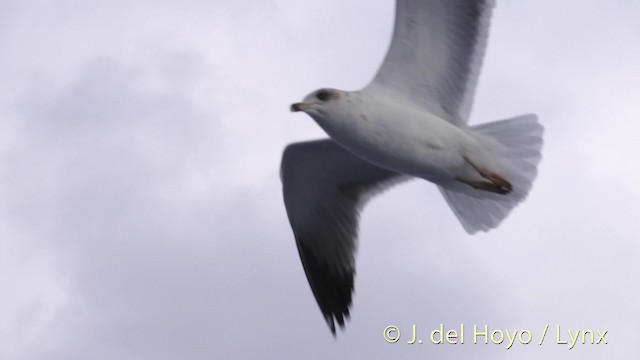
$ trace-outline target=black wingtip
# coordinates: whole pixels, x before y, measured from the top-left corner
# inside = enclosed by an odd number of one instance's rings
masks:
[[[336,334],[336,330],[335,325],[333,318],[330,314],[325,314],[325,320],[334,338],[337,338]]]
[[[303,266],[313,293],[319,306],[325,320],[334,337],[336,336],[336,322],[343,330],[345,326],[345,319],[349,320],[349,310],[352,300],[353,287],[355,271],[353,271],[343,274],[336,273],[324,264],[319,262],[310,249],[304,245],[301,241],[297,241],[299,251]]]

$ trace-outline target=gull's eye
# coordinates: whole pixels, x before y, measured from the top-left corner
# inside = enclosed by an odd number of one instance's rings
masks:
[[[328,90],[321,90],[316,93],[316,98],[321,101],[324,102],[325,102],[329,100],[333,97],[333,93]]]

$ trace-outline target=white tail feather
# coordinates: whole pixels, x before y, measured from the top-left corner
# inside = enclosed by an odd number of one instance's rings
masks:
[[[538,122],[536,115],[529,114],[504,120],[479,125],[472,127],[474,131],[482,135],[493,139],[503,146],[501,153],[497,154],[508,167],[508,173],[501,173],[513,186],[513,192],[503,195],[475,189],[465,184],[455,181],[440,184],[439,188],[451,208],[467,232],[472,234],[478,231],[487,231],[498,226],[509,214],[515,206],[527,197],[537,173],[537,166],[541,158],[543,127]]]

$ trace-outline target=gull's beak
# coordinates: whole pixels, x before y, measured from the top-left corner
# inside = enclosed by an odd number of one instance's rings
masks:
[[[310,108],[311,106],[310,104],[306,103],[295,103],[290,106],[290,110],[293,112],[304,111]]]

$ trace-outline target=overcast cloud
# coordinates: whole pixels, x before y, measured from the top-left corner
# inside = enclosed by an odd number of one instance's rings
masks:
[[[640,223],[640,160],[640,94],[639,5],[621,1],[498,1],[471,122],[480,123],[531,112],[537,113],[546,130],[540,173],[530,197],[496,231],[467,236],[433,185],[417,180],[394,188],[371,202],[363,213],[352,319],[336,341],[327,329],[304,276],[282,201],[278,169],[281,153],[288,143],[326,136],[308,116],[288,113],[288,105],[321,86],[358,90],[372,78],[389,44],[394,6],[393,0],[151,1],[1,0],[0,5],[0,331],[0,359],[350,359],[633,359],[638,358]],[[530,345],[475,345],[467,338],[464,345],[407,345],[412,323],[424,334],[442,324],[447,328],[488,324],[490,329],[530,330],[534,339]],[[608,345],[557,345],[555,326],[565,329],[606,329]],[[398,325],[403,332],[399,343],[387,344],[381,334],[387,325]],[[543,346],[536,344],[546,324],[552,325]]]

